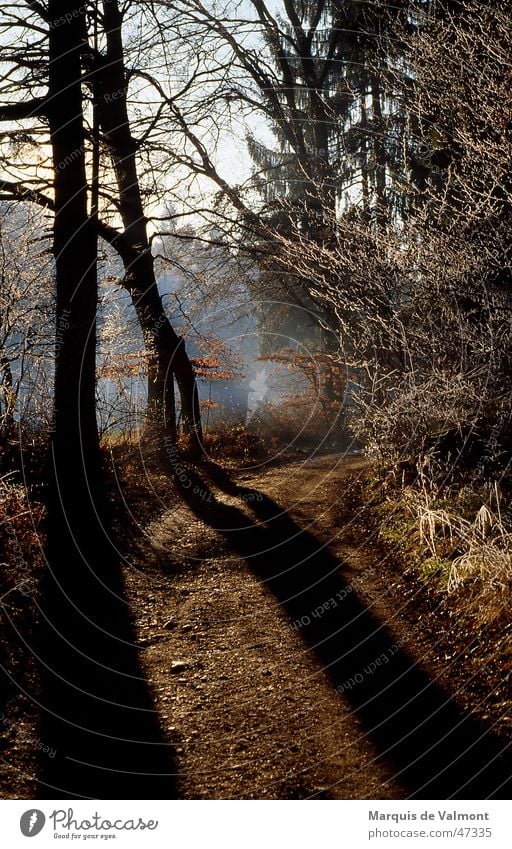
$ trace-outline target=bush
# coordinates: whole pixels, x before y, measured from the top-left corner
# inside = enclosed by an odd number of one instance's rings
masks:
[[[207,432],[204,439],[206,453],[213,459],[221,460],[225,458],[229,458],[246,462],[256,461],[264,459],[268,454],[269,449],[265,446],[259,433],[252,428],[248,428],[245,423],[226,423],[223,427],[220,423]]]
[[[9,482],[9,476],[4,476],[0,481],[0,526],[2,530],[0,537],[0,558],[2,569],[2,575],[0,588],[2,598],[18,590],[25,593],[33,589],[38,568],[42,562],[41,545],[42,547],[41,528],[44,511],[43,505],[38,502],[29,502],[26,492],[22,486]]]
[[[471,375],[456,375],[436,374],[417,384],[411,374],[406,376],[394,387],[386,407],[359,400],[352,421],[352,429],[365,442],[368,454],[385,466],[397,467],[406,461],[421,469],[428,467],[431,477],[435,479],[458,473],[462,476],[472,469],[478,478],[485,478],[500,468],[506,467],[511,448],[508,424],[512,415],[512,404],[510,398],[503,399],[497,392],[493,394]]]

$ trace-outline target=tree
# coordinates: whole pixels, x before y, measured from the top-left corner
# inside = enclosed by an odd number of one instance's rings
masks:
[[[57,791],[73,797],[90,795],[92,786],[99,797],[110,796],[110,775],[117,769],[117,789],[124,798],[173,796],[166,777],[173,771],[162,751],[160,733],[137,658],[115,543],[108,533],[112,520],[107,507],[95,408],[95,384],[98,226],[94,212],[95,196],[91,190],[93,214],[90,214],[86,150],[88,146],[82,89],[82,56],[87,33],[85,7],[76,0],[50,0],[46,9],[30,3],[40,22],[32,26],[48,35],[47,90],[37,99],[39,113],[47,116],[52,168],[48,181],[53,189],[53,246],[56,299],[54,414],[47,505],[47,565],[38,595],[39,629],[33,651],[40,672],[42,709],[41,737],[56,753],[55,760],[42,762],[41,794],[53,797]],[[30,121],[33,103],[26,109],[22,101],[5,108],[3,115]]]
[[[53,281],[48,246],[47,223],[41,211],[30,204],[18,204],[4,201],[1,205],[2,219],[0,230],[0,434],[4,461],[12,461],[17,422],[33,435],[37,427],[47,429],[49,425],[47,397],[51,394],[50,385],[52,378],[52,350],[54,343],[53,316],[54,312]]]
[[[75,530],[79,550],[88,550],[87,538],[89,533],[82,509],[90,510],[89,486],[95,501],[98,497],[100,484],[100,456],[95,411],[95,377],[97,278],[97,234],[88,213],[85,144],[81,86],[81,51],[85,35],[85,15],[69,0],[62,10],[57,0],[51,0],[48,7],[49,29],[49,53],[48,96],[45,108],[49,127],[54,173],[54,206],[53,251],[55,259],[56,299],[56,324],[62,335],[55,367],[55,416],[52,449],[56,486],[66,507],[68,519]],[[55,524],[58,529],[50,533],[50,549],[60,546],[63,520],[55,492],[53,507],[56,511]],[[67,14],[75,17],[70,22],[54,23]],[[77,486],[77,473],[83,481],[83,486]]]
[[[143,333],[148,359],[148,419],[160,423],[160,437],[168,436],[173,443],[176,438],[173,374],[177,381],[180,392],[184,432],[192,441],[190,446],[200,457],[202,436],[198,396],[193,367],[185,348],[184,339],[177,335],[164,311],[156,282],[153,259],[147,233],[145,216],[137,170],[136,154],[138,146],[131,133],[128,106],[128,75],[125,67],[122,29],[123,19],[117,0],[104,0],[103,13],[98,20],[103,28],[105,51],[91,50],[89,59],[90,69],[89,74],[101,135],[101,142],[110,155],[117,185],[117,202],[124,229],[121,237],[113,235],[110,242],[120,251],[125,267],[123,285],[130,293]]]
[[[322,328],[324,349],[347,364],[359,359],[365,368],[371,360],[378,371],[400,368],[403,360],[402,337],[392,332],[392,317],[400,297],[396,264],[400,243],[399,228],[405,219],[407,160],[402,154],[402,141],[407,142],[408,123],[390,69],[404,64],[404,37],[419,26],[407,3],[387,4],[284,2],[275,9],[258,0],[251,0],[247,15],[212,12],[201,0],[186,0],[179,5],[194,37],[212,38],[231,65],[226,76],[225,63],[211,68],[218,89],[207,99],[210,112],[214,103],[220,115],[223,102],[235,103],[244,117],[257,111],[272,133],[273,146],[260,144],[255,134],[249,134],[248,147],[258,169],[245,186],[233,185],[221,177],[214,154],[196,128],[201,126],[197,111],[193,128],[178,97],[167,103],[183,132],[183,152],[175,160],[195,173],[211,178],[219,189],[217,203],[211,213],[226,236],[256,258],[261,270],[256,286],[261,296],[284,302],[279,312],[272,306],[263,321],[291,320],[294,307],[309,311]],[[418,2],[417,19],[426,4]]]
[[[184,429],[189,437],[191,449],[198,456],[201,452],[201,423],[193,368],[185,349],[184,340],[175,333],[163,309],[155,278],[137,165],[141,144],[132,137],[130,122],[128,90],[129,75],[125,67],[122,28],[123,19],[117,3],[105,1],[101,15],[94,4],[87,6],[90,32],[86,29],[82,43],[81,58],[92,95],[92,109],[84,108],[84,120],[91,111],[91,121],[85,124],[85,139],[97,138],[95,150],[87,162],[87,177],[94,185],[101,210],[96,202],[94,215],[99,235],[116,249],[126,269],[121,283],[130,294],[142,329],[147,355],[148,391],[148,423],[159,441],[176,441],[173,374],[180,389]],[[4,173],[10,171],[17,179],[2,179],[0,186],[6,196],[32,201],[51,209],[55,205],[51,196],[52,184],[41,144],[44,133],[46,102],[39,92],[46,72],[46,40],[43,29],[33,20],[40,8],[32,6],[26,14],[8,13],[5,17],[10,24],[14,19],[21,32],[32,36],[30,60],[4,50],[8,70],[3,81],[4,104],[0,111],[0,118],[11,123],[6,135],[15,141],[14,155],[4,159]],[[103,149],[108,151],[115,177],[115,191],[110,181],[109,170],[99,160]],[[12,103],[12,95],[20,90],[31,96],[21,105]],[[23,155],[32,151],[33,162],[27,167],[23,166]],[[28,123],[22,131],[13,123],[22,119]],[[114,209],[114,226],[107,218]],[[118,213],[124,226],[118,230]],[[58,168],[61,173],[66,163],[61,161]],[[76,159],[79,154],[75,151],[68,155]],[[11,77],[19,71],[14,83]]]
[[[249,136],[249,146],[259,170],[244,186],[225,183],[215,165],[215,156],[175,102],[171,105],[183,132],[184,152],[177,158],[193,172],[213,179],[222,197],[213,211],[226,235],[256,257],[262,270],[256,286],[284,301],[310,309],[338,342],[337,357],[358,374],[365,391],[358,394],[379,414],[417,379],[434,387],[440,370],[470,369],[496,358],[497,388],[507,371],[509,252],[509,137],[505,7],[485,12],[479,4],[448,1],[386,4],[284,2],[276,8],[254,0],[241,13],[215,12],[199,0],[187,0],[179,4],[195,38],[198,30],[221,43],[231,62],[230,74],[216,67],[217,90],[208,103],[236,103],[244,116],[256,109],[271,131],[274,145]],[[271,321],[281,320],[277,310],[272,308]],[[475,57],[483,56],[483,70]]]

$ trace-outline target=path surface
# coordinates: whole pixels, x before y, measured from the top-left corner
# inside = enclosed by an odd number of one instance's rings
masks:
[[[364,466],[360,458],[326,457],[243,473],[234,479],[214,467],[199,478],[183,476],[183,493],[188,503],[171,510],[147,529],[151,542],[143,559],[126,573],[127,593],[135,614],[142,665],[154,694],[165,738],[175,749],[179,794],[186,798],[450,798],[478,798],[509,793],[509,764],[499,755],[503,744],[488,733],[488,729],[461,712],[420,664],[426,636],[411,624],[411,599],[401,595],[399,581],[372,551],[354,545],[352,527],[358,512],[348,509],[355,472]]]

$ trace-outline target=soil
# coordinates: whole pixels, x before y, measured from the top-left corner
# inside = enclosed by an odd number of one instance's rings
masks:
[[[198,471],[182,469],[180,498],[169,485],[153,521],[145,524],[142,545],[128,545],[124,574],[126,596],[133,614],[139,659],[150,688],[166,748],[173,752],[177,797],[188,799],[315,799],[495,798],[509,796],[512,770],[508,756],[512,710],[507,674],[491,662],[494,634],[456,628],[445,605],[380,549],[375,525],[362,500],[361,477],[369,467],[363,457],[335,455],[226,472],[213,464]],[[3,766],[0,775],[3,798],[34,798],[39,792],[35,776],[41,746],[34,709],[14,700],[5,710]],[[136,500],[129,507],[138,523]],[[16,717],[22,734],[13,733]]]
[[[144,559],[126,574],[127,592],[135,614],[144,669],[151,684],[166,738],[175,748],[179,774],[179,794],[186,798],[259,798],[282,799],[311,798],[407,798],[413,791],[392,759],[382,755],[382,746],[350,700],[333,685],[332,675],[316,651],[303,640],[303,630],[251,566],[251,558],[240,557],[229,543],[229,526],[215,529],[183,503],[171,509],[146,529],[151,544]],[[463,716],[471,712],[507,732],[512,712],[506,681],[482,659],[475,670],[474,634],[455,633],[444,609],[419,583],[399,570],[391,557],[382,555],[360,496],[359,479],[368,464],[360,457],[327,456],[229,475],[244,491],[227,494],[210,479],[201,494],[206,509],[211,498],[243,514],[248,525],[266,526],[258,517],[259,496],[268,497],[317,542],[318,550],[327,549],[360,599],[385,627],[393,643],[454,699]],[[279,570],[279,547],[271,557]]]

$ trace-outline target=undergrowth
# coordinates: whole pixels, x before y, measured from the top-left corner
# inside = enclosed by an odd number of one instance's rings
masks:
[[[403,483],[395,473],[368,478],[366,482],[366,501],[377,520],[380,540],[385,547],[392,547],[405,569],[446,599],[446,604],[454,614],[468,618],[478,626],[497,623],[507,617],[512,599],[512,505],[509,497],[496,482],[459,483],[440,487],[420,471],[413,482]]]

